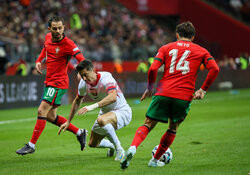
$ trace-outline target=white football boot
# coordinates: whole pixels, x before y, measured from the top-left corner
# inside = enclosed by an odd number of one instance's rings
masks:
[[[124,148],[123,150],[122,148],[118,150],[117,149],[116,154],[115,161],[120,161],[124,158],[125,154]]]
[[[165,163],[161,161],[157,160],[159,161],[154,161],[154,158],[153,158],[149,161],[148,166],[151,167],[161,167],[165,166]]]
[[[135,155],[136,151],[136,147],[134,146],[130,146],[130,147],[127,151],[125,155],[120,164],[120,166],[123,170],[124,169],[128,168],[130,162],[134,155]]]

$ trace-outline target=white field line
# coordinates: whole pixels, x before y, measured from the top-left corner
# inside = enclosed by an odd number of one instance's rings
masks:
[[[36,119],[37,118],[28,118],[24,119],[12,120],[0,121],[0,125],[3,124],[16,123],[21,122],[32,121]]]
[[[242,98],[243,99],[250,98],[250,94],[248,95],[244,95],[244,96],[240,94],[238,95],[224,96],[212,97],[200,101],[203,102],[201,101],[207,102],[218,101],[222,101],[236,99]],[[24,119],[12,120],[0,121],[0,125],[2,124],[6,124],[22,122],[31,121],[36,120],[36,118],[28,118]],[[147,109],[147,106],[148,108],[150,103],[144,103],[146,104],[141,105],[143,104],[133,105],[135,104],[130,105],[133,110],[138,109],[145,109],[145,113]],[[94,114],[98,115],[99,112],[95,111],[92,111],[86,114]],[[196,103],[199,101],[194,101],[191,103]]]

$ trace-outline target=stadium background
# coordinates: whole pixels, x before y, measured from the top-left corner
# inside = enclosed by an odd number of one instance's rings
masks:
[[[150,64],[150,58],[154,56],[160,46],[175,40],[175,26],[182,21],[190,20],[195,26],[197,33],[195,42],[208,49],[215,58],[220,68],[219,76],[211,87],[208,93],[208,101],[194,103],[192,115],[204,115],[204,121],[197,120],[210,128],[218,129],[215,125],[211,127],[209,118],[216,120],[216,116],[223,116],[223,122],[230,122],[227,127],[219,125],[231,134],[231,128],[235,128],[235,122],[238,129],[242,128],[242,132],[235,132],[246,140],[239,142],[241,148],[233,150],[242,156],[234,159],[240,162],[240,158],[244,159],[241,166],[242,171],[238,174],[249,172],[250,159],[244,157],[242,153],[249,153],[249,149],[245,149],[247,143],[249,145],[249,129],[249,109],[250,99],[249,94],[250,78],[250,49],[249,45],[250,37],[250,0],[244,0],[147,0],[46,0],[42,1],[34,0],[0,0],[0,120],[1,142],[3,147],[10,143],[16,144],[2,134],[7,133],[10,126],[4,126],[4,122],[11,123],[19,119],[17,115],[22,118],[36,117],[36,108],[41,100],[44,77],[37,74],[34,68],[36,60],[42,48],[44,39],[47,32],[47,18],[54,14],[62,16],[65,20],[66,29],[65,34],[71,39],[77,43],[85,57],[94,61],[97,70],[111,72],[117,80],[129,102],[133,108],[135,114],[139,113],[143,116],[147,105],[136,109],[139,104],[138,98],[144,90],[147,82],[147,70]],[[70,104],[75,95],[78,81],[76,77],[76,73],[71,66],[69,69],[70,87],[63,99],[64,106],[60,108],[65,116],[68,115]],[[21,165],[14,161],[15,155],[10,156],[2,154],[2,158],[0,166],[4,174],[11,172],[9,168],[4,167],[4,159],[8,159],[14,163]],[[196,85],[198,89],[208,73],[201,66]],[[233,171],[220,171],[216,169],[219,174],[237,174]],[[217,106],[218,113],[213,113],[212,109],[203,105]],[[139,126],[141,122],[135,120],[131,127]],[[24,128],[20,126],[16,127],[13,123],[14,128],[19,128],[18,132]],[[125,140],[125,134],[121,130],[120,134]],[[72,65],[76,64],[75,60],[71,60]],[[244,123],[236,123],[241,119]],[[25,174],[33,174],[27,170]],[[29,131],[34,126],[30,124]],[[238,169],[235,165],[230,168]],[[162,69],[158,71],[160,77]],[[220,106],[222,102],[226,106]],[[25,135],[31,134],[27,131]],[[206,110],[202,112],[198,109]],[[179,154],[174,152],[174,156]],[[212,103],[213,99],[217,102]]]

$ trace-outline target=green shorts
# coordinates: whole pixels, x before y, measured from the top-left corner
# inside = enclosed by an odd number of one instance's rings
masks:
[[[155,120],[166,123],[168,122],[168,118],[173,119],[171,120],[175,123],[176,122],[183,121],[185,118],[190,108],[191,102],[174,98],[167,97],[163,96],[153,96],[152,100],[146,114],[146,117],[151,118],[149,119]]]
[[[61,99],[63,95],[67,92],[67,89],[63,89],[57,88],[50,86],[48,86],[44,88],[43,102],[44,101],[48,103],[53,106],[57,106],[61,105]]]

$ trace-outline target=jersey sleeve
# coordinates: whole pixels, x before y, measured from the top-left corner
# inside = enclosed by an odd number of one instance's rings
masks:
[[[165,56],[165,51],[164,47],[161,47],[158,51],[158,52],[155,57],[153,62],[150,67],[148,73],[148,89],[152,89],[153,87],[153,83],[155,83],[157,75],[157,72],[158,70],[164,62],[165,57],[164,54]]]
[[[85,59],[79,48],[74,42],[70,40],[70,50],[71,56],[75,57],[76,58],[78,62],[80,62],[84,60],[85,60]]]
[[[70,50],[70,55],[76,57],[76,55],[80,54],[81,52],[78,46],[71,40],[68,41],[68,42],[70,46],[69,48]]]
[[[107,92],[114,89],[117,90],[118,90],[117,84],[115,80],[110,73],[104,77],[102,81],[103,86],[105,87],[106,91]]]
[[[87,94],[87,85],[85,81],[81,79],[78,86],[78,96],[82,98],[86,96]]]
[[[164,62],[165,58],[165,51],[164,47],[161,47],[158,51],[158,53],[156,55],[154,60],[157,60],[161,62],[162,64]]]
[[[42,62],[43,59],[46,58],[46,53],[45,48],[43,48],[37,60],[36,59],[36,64],[38,62]]]
[[[202,62],[203,63],[206,68],[209,61],[210,60],[214,60],[214,59],[209,52],[205,49],[204,48],[204,52],[203,50],[204,54]]]

